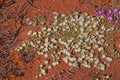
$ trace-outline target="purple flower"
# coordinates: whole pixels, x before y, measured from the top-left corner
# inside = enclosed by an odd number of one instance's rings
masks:
[[[119,16],[120,14],[120,9],[118,12]]]
[[[104,15],[105,11],[106,10],[101,10],[101,15]]]
[[[111,21],[113,20],[113,17],[111,16],[107,16],[107,19]]]
[[[105,10],[100,9],[102,10],[99,9],[97,9],[94,11],[100,15],[104,15],[105,11]]]
[[[115,20],[115,24],[120,24],[119,20]]]
[[[113,11],[112,9],[108,9],[107,11],[107,15],[111,15]]]
[[[108,20],[114,22],[116,24],[120,24],[120,9],[118,8],[113,8],[115,9],[110,8],[106,10],[100,9],[95,9],[95,12],[100,15],[105,15],[106,16]]]
[[[113,11],[118,13],[120,10],[120,9],[116,8],[113,10]]]

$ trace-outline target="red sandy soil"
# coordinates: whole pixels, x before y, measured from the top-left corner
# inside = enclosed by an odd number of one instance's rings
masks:
[[[82,4],[80,4],[79,0],[39,0],[39,3],[37,3],[39,8],[40,7],[39,11],[38,9],[32,8],[32,10],[30,14],[30,16],[35,15],[33,14],[38,13],[47,17],[47,19],[53,21],[53,16],[52,12],[54,11],[62,13],[66,13],[68,14],[75,10],[77,10],[81,12],[86,12],[90,14],[91,15],[96,15],[94,11],[94,5],[90,3],[87,2],[91,0],[86,0],[87,1]],[[66,80],[93,80],[92,74],[93,75],[99,71],[99,70],[95,69],[97,68],[91,68],[89,69],[82,67],[81,66],[80,70],[70,70],[76,73],[75,74],[67,77],[67,78],[63,79]],[[34,62],[32,62],[27,66],[33,66],[32,68],[28,69],[23,77],[18,77],[14,79],[11,80],[36,80],[35,77],[36,74],[39,73],[40,69],[39,71],[39,66],[42,61],[42,57],[41,56],[37,56],[37,54],[35,54],[36,57]],[[120,80],[120,60],[116,59],[114,59],[112,63],[109,67],[107,67],[105,71],[101,71],[99,74],[99,76],[103,76],[105,74],[110,74],[113,76],[109,78],[111,79],[109,80]],[[48,74],[39,79],[40,80],[45,80],[46,77],[53,74],[57,73],[61,70],[64,69],[68,69],[68,67],[64,62],[59,65],[55,67],[50,70],[49,70]],[[22,40],[19,44],[23,43],[21,42],[26,39],[27,39],[27,33],[31,28],[27,26],[24,26],[21,31],[22,31],[19,35],[17,39],[18,39]],[[120,47],[118,47],[118,44],[120,44],[120,38],[116,38],[116,40],[115,41],[117,50],[120,51]],[[99,0],[92,0],[96,5],[100,4]],[[116,36],[120,36],[120,34],[119,33],[115,33],[118,35]],[[85,0],[83,0],[81,0],[83,1]]]

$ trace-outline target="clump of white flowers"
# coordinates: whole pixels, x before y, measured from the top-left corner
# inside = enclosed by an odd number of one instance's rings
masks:
[[[48,70],[55,66],[59,65],[61,60],[62,60],[69,65],[67,66],[74,67],[72,68],[77,67],[77,69],[80,65],[85,67],[90,68],[93,66],[101,70],[105,70],[106,66],[107,66],[112,62],[112,58],[111,57],[106,55],[107,52],[105,50],[104,44],[106,44],[105,37],[105,33],[109,32],[107,31],[111,31],[115,30],[108,27],[106,27],[104,23],[104,16],[91,16],[86,13],[80,13],[76,11],[69,15],[64,14],[60,14],[56,12],[54,12],[54,16],[55,20],[53,24],[48,28],[44,27],[43,26],[42,31],[29,31],[28,34],[32,36],[31,38],[24,42],[22,48],[19,48],[18,46],[17,50],[20,50],[24,48],[27,49],[32,52],[36,52],[39,55],[43,55],[45,59],[40,67],[41,70],[39,75],[38,76],[40,77],[46,74]],[[96,54],[95,51],[96,49],[101,56],[99,58]],[[103,62],[102,63],[101,58],[105,60],[105,62]],[[52,58],[52,59],[50,58],[51,56]]]
[[[26,23],[28,26],[32,26],[38,28],[45,25],[46,24],[46,20],[44,16],[35,15],[34,17],[33,15],[33,19],[29,18],[26,18]]]

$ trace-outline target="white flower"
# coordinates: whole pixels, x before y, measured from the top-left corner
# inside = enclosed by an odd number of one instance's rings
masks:
[[[34,45],[33,41],[30,41],[30,45],[33,47],[35,47],[35,43]]]
[[[103,43],[105,40],[103,39],[99,40]]]
[[[41,35],[41,32],[38,32],[39,35]]]
[[[69,62],[68,64],[70,67],[74,65],[73,64]]]
[[[22,45],[23,47],[26,46],[26,43],[23,43]]]
[[[47,48],[48,48],[49,43],[48,42],[43,45]]]
[[[84,13],[85,16],[88,16],[88,13]]]
[[[88,33],[83,33],[82,36],[83,34],[84,38],[87,38],[88,37]]]
[[[94,60],[95,60],[94,63],[97,64],[100,62],[99,58],[95,57]]]
[[[90,68],[91,67],[90,64],[86,64],[85,67]]]
[[[80,50],[82,49],[78,48],[78,52],[82,51]]]
[[[30,21],[30,18],[25,19],[28,21]]]
[[[50,44],[50,48],[54,48],[53,44]]]
[[[105,16],[101,15],[100,18],[103,19],[104,17]]]
[[[98,31],[94,32],[97,34],[95,35],[99,35],[99,32]]]
[[[78,45],[81,45],[81,42],[78,42]]]
[[[102,58],[106,58],[106,55],[102,54]]]
[[[84,54],[85,53],[85,49],[82,49],[81,52],[81,54]]]
[[[49,32],[45,35],[49,36],[51,34]]]
[[[76,49],[73,50],[76,52],[78,52],[78,50]]]
[[[44,56],[46,59],[49,55],[48,54],[44,54]]]
[[[58,55],[61,55],[61,52],[58,52]]]
[[[64,53],[68,56],[72,55],[68,52]]]
[[[80,52],[81,49],[79,47],[78,49],[74,49],[75,52]]]
[[[53,38],[50,40],[55,43],[57,43],[57,41]]]
[[[21,50],[24,48],[22,46],[18,48]]]
[[[44,52],[45,50],[47,53],[48,49],[49,48],[44,48]]]
[[[94,53],[92,52],[91,51],[89,55],[91,56],[89,57],[94,57]]]
[[[40,44],[41,41],[36,41],[38,45],[39,44]]]
[[[37,51],[38,56],[39,55],[42,55],[43,53],[44,52]]]
[[[44,27],[43,26],[42,31],[45,31],[46,29],[46,27]]]
[[[106,28],[103,24],[101,28],[102,30],[106,30]]]
[[[44,48],[41,44],[40,48],[43,49]]]
[[[47,31],[51,31],[51,28],[48,28]]]
[[[79,24],[82,26],[83,26],[83,22],[80,20]]]
[[[94,29],[89,29],[90,32],[94,31],[92,30]]]
[[[88,26],[88,23],[85,23],[84,25],[85,27]]]
[[[64,49],[59,52],[62,52],[67,55],[69,56],[70,54],[68,50],[66,49]]]
[[[79,38],[83,38],[84,36],[80,34],[81,35],[78,35]],[[84,41],[80,39],[80,42],[82,42]]]
[[[61,17],[65,17],[67,15],[65,14],[61,14]]]
[[[105,48],[102,47],[98,48],[98,51],[103,51],[104,49]]]
[[[28,33],[28,35],[30,35],[34,32],[30,30]]]
[[[70,43],[72,42],[72,41],[71,39],[66,42]]]
[[[108,57],[106,57],[106,60],[110,62],[112,61],[112,58]]]
[[[41,64],[40,67],[41,68],[44,66]]]
[[[28,25],[32,25],[33,23],[34,22],[30,21],[29,20]]]
[[[78,67],[78,64],[77,63],[73,63],[72,66],[73,67]]]
[[[51,69],[53,67],[49,65],[48,68],[49,69]]]
[[[45,38],[45,42],[47,43],[49,41],[48,38]]]
[[[105,65],[101,63],[100,64],[100,68],[101,70],[105,70]]]
[[[81,58],[85,58],[85,54],[81,54]]]
[[[95,60],[92,58],[90,58],[89,61],[92,62]]]
[[[102,43],[99,39],[97,43],[98,44],[102,44]]]
[[[63,28],[62,31],[65,31],[67,29]]]
[[[66,22],[63,22],[62,24],[63,26],[66,25]]]
[[[52,66],[56,66],[57,65],[55,61],[54,63],[53,61]]]
[[[78,62],[82,62],[83,59],[80,57],[78,58]]]
[[[99,35],[99,38],[104,38],[104,35]]]
[[[54,16],[55,21],[56,21],[58,17],[56,16]]]
[[[100,47],[96,44],[95,43],[94,48],[97,48]]]
[[[76,58],[73,58],[69,57],[69,60],[72,62],[76,61]]]
[[[84,30],[84,28],[80,27],[80,31],[83,32]]]
[[[95,64],[92,66],[96,67],[99,65]]]
[[[45,75],[46,73],[45,69],[41,69],[41,74]]]
[[[84,57],[88,60],[91,58],[88,56]]]
[[[91,39],[89,38],[85,39],[85,41],[87,42]]]
[[[87,46],[86,49],[91,49],[91,47],[89,46]]]
[[[41,75],[43,74],[38,74],[39,77],[43,76]]]
[[[49,62],[50,61],[46,60],[45,59],[44,64],[48,64]]]
[[[63,21],[66,23],[69,21],[67,20]],[[66,27],[69,28],[69,26]]]
[[[97,26],[99,23],[100,22],[96,21],[93,23],[93,26]]]
[[[57,12],[53,12],[53,15],[57,17],[59,16],[59,13]]]
[[[68,63],[68,58],[66,57],[64,57],[63,60],[65,63]]]
[[[58,29],[53,29],[54,32],[58,31],[56,30]]]
[[[21,49],[17,48],[14,50],[21,51],[19,50]]]
[[[53,46],[53,48],[57,48],[57,46]]]
[[[75,22],[75,19],[71,19],[72,22]]]
[[[75,28],[73,29],[76,31],[79,29]]]
[[[91,19],[94,23],[95,20],[96,19],[92,17]]]
[[[56,65],[60,64],[58,63],[60,62],[56,61]]]
[[[79,47],[78,44],[75,44],[75,48],[78,48]]]
[[[64,27],[67,29],[69,29],[69,26]]]

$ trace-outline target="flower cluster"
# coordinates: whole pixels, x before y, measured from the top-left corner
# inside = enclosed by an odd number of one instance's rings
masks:
[[[48,28],[47,27],[43,27],[41,31],[30,31],[29,30],[28,35],[32,37],[30,38],[24,42],[23,42],[22,46],[20,46],[17,48],[15,49],[19,51],[23,49],[28,50],[28,52],[34,52],[40,55],[44,56],[45,60],[43,60],[43,64],[39,65],[41,70],[37,77],[37,78],[47,74],[48,70],[55,66],[59,65],[62,59],[67,65],[73,68],[80,68],[78,67],[83,66],[89,68],[90,68],[93,66],[101,70],[105,70],[105,67],[110,65],[111,61],[112,63],[112,58],[109,56],[108,56],[104,46],[104,45],[108,43],[105,40],[105,33],[113,31],[115,29],[112,27],[106,27],[104,23],[104,16],[90,16],[86,13],[79,14],[79,12],[76,12],[76,11],[68,15],[64,14],[60,14],[56,12],[53,13],[54,15],[55,20],[53,24]],[[96,51],[98,52],[100,56],[97,56]],[[101,61],[102,58],[105,61]],[[107,47],[110,45],[106,45]]]
[[[95,9],[95,13],[96,12],[100,15],[105,15],[109,21],[111,21],[117,24],[120,24],[120,9],[118,8],[113,8],[115,9],[110,8],[106,10],[102,9]]]

